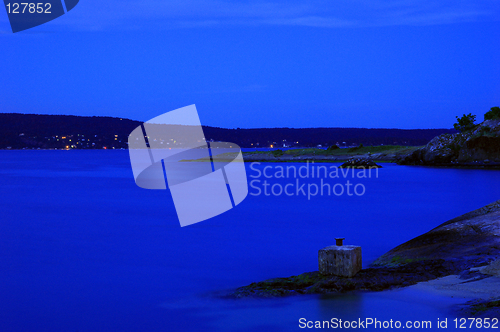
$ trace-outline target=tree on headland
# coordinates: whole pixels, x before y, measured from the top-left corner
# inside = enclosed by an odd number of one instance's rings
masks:
[[[496,106],[497,107],[491,107],[489,111],[484,115],[484,120],[500,119],[500,107]]]
[[[465,114],[461,117],[456,116],[457,121],[458,122],[454,124],[454,128],[459,131],[462,132],[472,129],[475,125],[476,115],[472,115],[470,112],[468,115]]]

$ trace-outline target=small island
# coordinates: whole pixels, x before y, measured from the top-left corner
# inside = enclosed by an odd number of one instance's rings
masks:
[[[381,168],[383,167],[377,164],[372,160],[367,158],[368,159],[358,158],[352,158],[347,161],[340,166],[338,167],[343,168],[366,169],[377,168]]]

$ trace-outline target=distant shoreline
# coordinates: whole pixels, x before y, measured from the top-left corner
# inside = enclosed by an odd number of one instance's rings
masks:
[[[243,158],[245,163],[259,162],[272,163],[343,163],[353,158],[369,159],[377,163],[393,163],[405,166],[398,161],[402,158],[422,147],[408,147],[378,146],[376,147],[363,147],[358,151],[347,153],[345,151],[353,149],[341,149],[334,153],[328,153],[326,149],[310,148],[303,148],[284,151],[283,155],[275,156],[273,152],[278,151],[279,149],[271,151],[253,151],[247,152],[243,151]],[[430,165],[408,165],[409,166],[421,166],[426,167],[449,168],[478,169],[500,169],[500,163],[496,162],[492,162],[486,163],[478,161],[473,162],[437,163]],[[0,151],[122,151],[129,150],[125,148],[109,149],[43,149],[0,149]],[[381,149],[386,149],[386,151],[376,152]],[[374,154],[368,151],[375,149]]]
[[[370,159],[377,162],[395,162],[398,156],[402,157],[411,153],[421,147],[407,146],[399,146],[384,145],[380,146],[362,146],[344,149],[337,148],[331,149],[306,148],[281,151],[282,150],[250,152],[242,152],[246,163],[255,161],[266,162],[305,162],[309,161],[320,162],[344,162],[352,158]]]
[[[13,149],[32,148],[58,148],[73,147],[81,149],[121,148],[127,148],[128,137],[133,130],[142,125],[143,121],[137,121],[124,118],[29,114],[9,113],[0,113],[0,149],[9,147]],[[203,126],[205,140],[211,142],[231,142],[243,148],[291,147],[329,147],[333,145],[348,147],[362,145],[407,145],[414,146],[427,144],[433,137],[446,133],[455,133],[454,129],[412,129],[378,128],[350,128],[330,127],[308,128],[226,128]]]

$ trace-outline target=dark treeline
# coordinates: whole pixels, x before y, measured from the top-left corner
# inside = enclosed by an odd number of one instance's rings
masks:
[[[249,129],[227,129],[210,127],[206,127],[204,131],[207,138],[215,137],[219,140],[224,141],[234,142],[243,147],[267,147],[272,144],[276,147],[282,147],[284,144],[288,146],[294,146],[313,147],[318,145],[329,146],[336,144],[340,146],[350,146],[362,144],[366,146],[377,145],[406,145],[413,146],[424,145],[430,141],[434,137],[444,133],[452,133],[457,132],[451,129],[415,129],[411,130],[393,129],[340,128],[271,128]]]
[[[141,122],[123,118],[70,116],[64,115],[43,115],[8,113],[0,113],[0,149],[44,148],[76,148],[80,149],[127,148],[127,138],[131,131],[141,124]],[[308,147],[320,145],[325,146],[336,144],[342,146],[365,145],[423,145],[436,136],[443,133],[454,133],[453,129],[425,129],[413,130],[391,129],[339,128],[292,128],[228,129],[204,126],[204,132],[207,140],[232,142],[244,147],[268,147],[299,146]]]

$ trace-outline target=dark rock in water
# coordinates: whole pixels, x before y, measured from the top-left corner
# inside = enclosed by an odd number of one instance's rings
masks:
[[[364,169],[369,168],[381,168],[382,166],[376,164],[373,160],[369,159],[357,158],[352,158],[340,166],[342,168],[352,168],[350,167],[356,168],[360,168]]]

